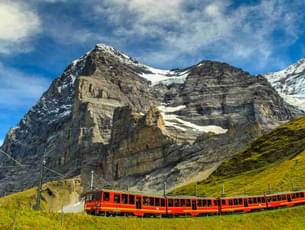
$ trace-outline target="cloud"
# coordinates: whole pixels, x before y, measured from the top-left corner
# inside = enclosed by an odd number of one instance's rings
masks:
[[[2,1],[0,4],[0,54],[8,54],[12,52],[25,52],[31,49],[28,42],[31,38],[37,34],[40,30],[40,22],[39,18],[36,13],[30,10],[25,4],[14,2],[6,1]]]
[[[220,0],[216,1],[208,0],[192,0],[188,1],[176,0],[98,0],[94,6],[94,12],[113,26],[113,37],[137,42],[141,40],[147,40],[155,42],[159,47],[150,52],[143,52],[143,59],[151,63],[160,64],[160,60],[168,64],[181,60],[182,62],[194,58],[199,58],[203,55],[232,63],[255,64],[257,68],[263,68],[268,65],[277,63],[275,55],[278,50],[294,43],[298,38],[303,29],[304,14],[302,10],[305,6],[303,1],[294,1],[282,0],[264,1],[248,4],[243,3],[239,5],[229,0]]]
[[[0,61],[0,83],[1,81],[0,90],[0,107],[7,108],[13,108],[17,106],[28,107],[32,106],[33,103],[38,100],[38,99],[47,88],[50,82],[45,78],[37,76],[28,75],[20,72],[17,70],[4,66]]]

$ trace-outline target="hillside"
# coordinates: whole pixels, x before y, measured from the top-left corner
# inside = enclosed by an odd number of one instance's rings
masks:
[[[183,230],[214,229],[246,229],[251,230],[262,229],[266,230],[277,229],[304,229],[305,221],[304,217],[305,213],[305,207],[303,206],[292,208],[238,215],[222,216],[215,216],[192,218],[173,218],[169,219],[163,218],[142,218],[124,217],[108,218],[91,216],[84,214],[66,214],[63,216],[59,213],[40,211],[34,211],[22,205],[24,197],[27,197],[32,191],[27,191],[15,195],[14,197],[19,199],[19,204],[13,203],[12,196],[9,203],[5,202],[6,198],[0,198],[0,229],[21,229],[42,230],[46,229],[51,230],[57,230],[61,229],[66,230],[79,230],[84,229],[88,230],[99,229],[131,229],[129,230],[145,229],[149,230],[156,229],[179,229]]]
[[[79,199],[81,192],[80,181],[78,177],[73,179],[69,179],[49,182],[44,184],[42,188],[41,201],[41,208],[46,211],[58,211],[64,206],[71,203],[76,203]],[[0,198],[0,206],[7,206],[11,208],[32,209],[36,204],[36,200],[37,188],[32,188],[22,192],[11,194],[7,196]]]
[[[252,143],[243,151],[229,160],[220,165],[218,169],[207,179],[202,181],[197,184],[197,194],[202,195],[219,196],[223,183],[225,188],[225,195],[258,194],[272,190],[272,192],[281,191],[286,191],[305,188],[305,118],[300,118],[283,125],[276,129],[262,136]],[[196,184],[193,183],[176,189],[171,193],[178,194],[195,194]]]

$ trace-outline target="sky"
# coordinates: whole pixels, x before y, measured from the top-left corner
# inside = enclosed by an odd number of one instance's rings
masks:
[[[141,62],[155,67],[167,69],[185,67],[207,59],[225,62],[243,69],[253,74],[258,74],[277,71],[297,61],[305,56],[305,0],[265,0],[260,1],[248,0],[85,0],[0,0],[0,145],[9,128],[15,127],[23,116],[35,103],[53,80],[61,74],[67,65],[91,49],[98,43],[104,43],[112,46],[126,53]]]

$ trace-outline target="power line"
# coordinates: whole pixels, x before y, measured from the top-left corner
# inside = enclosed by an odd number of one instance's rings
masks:
[[[11,160],[13,161],[18,165],[22,167],[24,165],[22,163],[15,159],[7,153],[0,149],[1,154],[2,153]]]

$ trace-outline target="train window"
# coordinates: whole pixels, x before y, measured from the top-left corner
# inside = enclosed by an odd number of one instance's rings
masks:
[[[181,204],[181,207],[185,207],[186,206],[185,201],[186,200],[182,199],[180,200]]]
[[[202,200],[202,207],[208,206],[207,205],[207,204],[206,200]]]
[[[198,207],[202,207],[202,200],[198,200]]]
[[[221,200],[222,205],[226,205],[226,200]]]
[[[295,194],[293,192],[292,197],[293,199],[296,198]]]
[[[209,208],[212,204],[211,200],[207,200],[207,204]]]
[[[149,202],[149,198],[148,197],[144,197],[143,200],[143,204],[144,206],[148,206]]]
[[[127,204],[128,202],[128,195],[126,194],[122,194],[122,202],[123,204]]]
[[[214,206],[218,206],[218,200],[214,200]]]
[[[180,206],[179,203],[179,199],[174,199],[174,205],[175,207],[179,207]]]
[[[277,201],[277,197],[275,196],[273,196],[272,199],[272,201]]]
[[[165,207],[165,199],[161,198],[161,207]]]
[[[265,201],[265,197],[262,197],[262,203],[263,203],[267,202]]]
[[[150,200],[150,206],[154,206],[154,198],[151,197]]]
[[[302,193],[300,194],[303,199],[304,197],[304,193]]]
[[[135,204],[135,196],[133,195],[129,195],[129,204]]]
[[[92,194],[87,194],[86,197],[86,201],[91,201],[92,199]]]
[[[282,200],[286,200],[286,195],[282,195]]]
[[[238,205],[238,200],[236,199],[234,199],[234,205]]]
[[[95,200],[100,200],[101,198],[100,192],[94,194],[96,195],[94,196]]]
[[[252,202],[252,198],[249,198],[248,200],[249,204],[250,204],[254,203]]]
[[[188,198],[186,201],[186,207],[190,207],[191,205],[190,204],[190,200]]]
[[[160,198],[155,198],[155,206],[160,206]]]
[[[300,193],[297,193],[296,196],[298,199],[300,197]]]
[[[271,197],[267,197],[267,202],[270,202],[272,200]]]
[[[230,199],[229,201],[229,205],[232,206],[233,204],[233,200]]]
[[[243,203],[242,198],[239,198],[239,205],[242,205]]]
[[[168,205],[169,207],[173,207],[173,200],[172,199],[168,199]]]
[[[114,203],[120,203],[120,194],[115,194],[114,197]]]
[[[103,201],[109,201],[109,192],[104,192],[103,195]]]
[[[257,203],[257,198],[255,196],[253,199],[253,203]]]
[[[277,197],[278,202],[279,201],[283,198],[279,195]]]
[[[258,197],[257,200],[258,203],[262,203],[261,198],[262,197]]]

